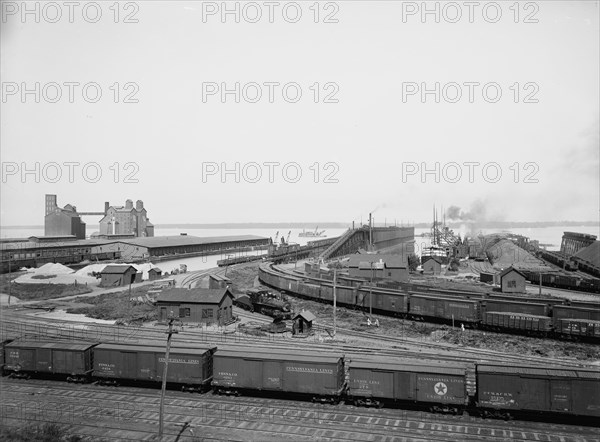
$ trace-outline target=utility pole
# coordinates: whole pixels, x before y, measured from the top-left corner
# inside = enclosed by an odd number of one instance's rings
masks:
[[[539,293],[541,296],[542,292],[542,272],[540,272],[539,283]]]
[[[372,294],[373,274],[373,263],[371,260],[370,264],[371,270],[371,279],[369,289],[369,312],[370,320],[372,317]]]
[[[9,275],[8,280],[9,287],[8,292],[9,290],[8,297],[8,305],[10,308],[11,296],[12,281],[11,276],[11,253],[9,250],[8,257],[8,264],[9,272],[8,270]]]
[[[172,334],[179,332],[173,329],[173,323],[175,319],[171,311],[169,318],[169,329],[165,332],[167,335],[167,341],[165,357],[165,361],[162,380],[162,384],[160,404],[159,415],[159,431],[158,435],[160,441],[163,435],[163,415],[165,394],[166,390],[167,378],[167,374],[171,340]]]
[[[337,286],[336,288],[337,280],[337,270],[338,269],[334,268],[333,287],[333,338],[335,338],[336,334],[336,292]]]

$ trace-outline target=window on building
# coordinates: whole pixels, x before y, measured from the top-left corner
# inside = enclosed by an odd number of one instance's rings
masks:
[[[208,308],[210,309],[202,309],[202,318],[205,319],[212,318],[213,316],[213,312],[212,308]]]
[[[388,276],[391,277],[392,275],[392,273],[390,272],[388,272]]]
[[[179,310],[179,317],[181,318],[186,317],[190,317],[190,308],[186,308],[180,307]]]
[[[508,281],[507,286],[509,288],[516,288],[516,281],[514,280],[510,280],[512,281]]]

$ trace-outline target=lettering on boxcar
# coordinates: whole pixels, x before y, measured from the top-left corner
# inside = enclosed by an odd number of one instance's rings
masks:
[[[300,372],[313,373],[329,374],[333,374],[333,370],[331,369],[326,368],[306,367],[302,367],[287,366],[286,371]]]

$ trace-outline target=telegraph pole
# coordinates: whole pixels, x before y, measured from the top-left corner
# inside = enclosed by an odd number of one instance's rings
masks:
[[[163,437],[163,415],[165,394],[166,390],[168,365],[170,349],[171,341],[172,334],[179,332],[173,329],[173,323],[175,319],[171,313],[169,319],[169,329],[165,332],[167,335],[167,341],[165,357],[165,361],[162,380],[162,384],[160,404],[159,415],[159,432],[158,434],[159,440]]]
[[[333,289],[333,336],[335,339],[336,333],[336,297],[337,273],[336,268],[334,268]]]
[[[372,294],[373,274],[373,263],[371,260],[370,264],[371,270],[371,277],[369,289],[369,311],[370,319],[372,319]]]

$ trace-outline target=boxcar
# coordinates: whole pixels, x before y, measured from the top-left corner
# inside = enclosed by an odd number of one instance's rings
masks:
[[[544,413],[556,413],[589,417],[600,417],[600,391],[598,387],[600,380],[600,372],[591,370],[574,370],[544,369],[528,367],[517,367],[481,364],[477,366],[477,404],[487,413],[498,415],[504,415],[521,412]]]
[[[373,298],[372,303],[373,309],[388,313],[393,313],[399,315],[408,313],[408,294],[396,292],[377,290],[373,290]],[[364,301],[368,304],[368,298]]]
[[[541,303],[495,300],[489,299],[484,302],[485,312],[504,312],[530,315],[545,316],[549,316],[549,305]]]
[[[555,321],[555,331],[562,335],[573,338],[583,338],[596,340],[600,340],[600,321],[595,321],[583,319],[577,319],[565,318],[563,319],[559,319]]]
[[[468,404],[467,383],[467,366],[459,364],[435,364],[422,361],[408,359],[404,360],[377,358],[368,359],[353,359],[348,364],[349,378],[348,398],[357,405],[376,405],[381,406],[385,402],[398,402],[425,405],[435,411],[445,411],[460,412]]]
[[[423,318],[426,317],[460,321],[470,323],[476,323],[480,321],[480,314],[479,307],[480,303],[476,300],[470,300],[454,298],[442,298],[434,296],[411,295],[409,301],[409,312],[411,316]]]
[[[245,390],[280,392],[312,396],[313,400],[322,399],[337,401],[345,388],[345,378],[343,358],[341,355],[299,351],[281,351],[271,350],[267,352],[244,349],[218,349],[214,356],[214,375],[212,383],[216,393],[233,393],[237,394]]]
[[[321,287],[316,284],[311,284],[302,282],[297,285],[297,293],[313,300],[320,300],[320,293]]]
[[[162,382],[165,358],[165,348],[151,345],[107,344],[101,344],[94,348],[94,377],[100,380],[109,380],[115,383],[117,380]],[[188,386],[192,389],[202,389],[209,386],[212,376],[212,355],[217,347],[195,345],[188,348],[175,346],[170,349],[167,382]]]
[[[4,375],[5,356],[4,355],[5,350],[4,349],[7,344],[13,341],[12,339],[8,339],[3,341],[0,343],[0,375]]]
[[[591,308],[584,308],[569,306],[560,306],[556,305],[553,309],[552,316],[555,329],[559,329],[561,327],[560,320],[565,319],[582,319],[596,321],[600,321],[600,310],[595,309]]]
[[[580,301],[572,300],[574,301],[570,301],[570,306],[581,308],[586,308],[595,309],[599,311],[600,311],[600,302],[588,301]]]
[[[5,371],[10,372],[18,376],[29,376],[33,374],[39,374],[65,376],[71,381],[84,381],[91,375],[93,355],[92,350],[97,344],[92,342],[54,341],[13,341],[5,346]]]
[[[545,335],[552,331],[552,318],[545,316],[518,314],[507,312],[487,312],[481,316],[483,324],[492,329],[507,329],[531,333],[538,335]]]

